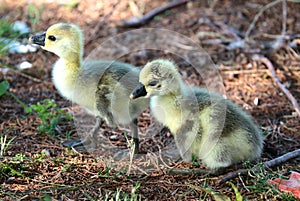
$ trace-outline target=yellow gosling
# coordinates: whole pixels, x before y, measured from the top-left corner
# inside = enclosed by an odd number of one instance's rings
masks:
[[[137,118],[142,111],[149,105],[149,99],[132,101],[129,97],[130,93],[134,88],[138,82],[139,70],[132,65],[120,62],[110,61],[88,61],[83,63],[83,37],[82,30],[77,26],[73,24],[61,23],[50,26],[44,34],[39,34],[31,37],[30,41],[41,46],[41,48],[57,55],[59,58],[53,67],[52,74],[52,78],[55,86],[61,95],[65,98],[86,108],[88,112],[97,117],[97,122],[90,134],[85,140],[91,143],[95,142],[97,132],[100,125],[100,119],[104,119],[108,125],[113,127],[119,125],[130,125],[135,143],[135,152],[138,152],[139,144],[137,125]],[[77,146],[78,144],[71,144],[69,146]]]
[[[173,134],[178,148],[182,157],[186,161],[191,161],[193,156],[203,161],[203,163],[214,172],[244,161],[258,159],[261,154],[263,146],[263,139],[260,131],[253,121],[251,116],[250,116],[240,108],[229,100],[225,100],[222,96],[199,88],[191,88],[184,84],[175,64],[169,60],[159,59],[148,63],[145,66],[140,72],[139,81],[140,82],[130,96],[133,100],[139,97],[151,97],[150,106],[151,111],[157,120],[164,125],[168,127]]]

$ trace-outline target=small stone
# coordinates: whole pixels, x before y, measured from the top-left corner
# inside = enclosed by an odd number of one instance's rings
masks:
[[[13,26],[13,30],[16,31],[17,31],[21,34],[30,33],[30,29],[26,23],[22,21],[17,21],[15,22],[14,22]]]
[[[32,64],[27,61],[25,61],[23,62],[18,65],[18,69],[22,70],[31,68],[32,66]]]
[[[41,154],[48,156],[50,156],[51,155],[49,150],[45,149],[44,148],[41,152]]]
[[[259,98],[257,96],[254,100],[254,104],[257,106],[259,103]]]
[[[111,137],[110,135],[110,140],[118,140],[119,138],[119,136],[117,135],[112,135]]]

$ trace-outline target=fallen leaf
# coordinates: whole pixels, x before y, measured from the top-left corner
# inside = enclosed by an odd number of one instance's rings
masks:
[[[300,173],[292,171],[292,172],[289,179],[287,180],[279,178],[277,178],[273,180],[269,180],[268,183],[273,184],[282,191],[287,192],[291,192],[296,198],[300,198]]]

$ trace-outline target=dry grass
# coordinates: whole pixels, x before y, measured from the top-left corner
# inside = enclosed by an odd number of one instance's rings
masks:
[[[135,158],[128,176],[128,162],[112,161],[109,156],[113,152],[108,152],[107,157],[99,157],[103,152],[76,151],[62,146],[61,141],[67,139],[66,132],[70,133],[72,137],[77,137],[78,125],[63,118],[57,126],[57,135],[53,136],[40,133],[37,129],[41,121],[36,114],[26,114],[23,108],[10,95],[0,96],[0,133],[10,139],[15,138],[1,157],[0,164],[0,200],[32,200],[36,199],[71,200],[104,200],[110,198],[124,200],[200,200],[213,200],[207,188],[235,199],[236,195],[229,184],[218,185],[218,177],[209,178],[197,176],[168,175],[165,170],[166,166],[185,167],[194,167],[198,164],[185,163],[169,160],[157,162],[153,155],[172,146],[173,138],[166,128],[162,130],[152,120],[148,110],[140,116],[141,149],[144,157]],[[251,56],[238,49],[230,51],[215,45],[205,45],[204,47],[219,67],[224,83],[227,96],[254,116],[255,120],[261,125],[266,135],[265,147],[261,161],[267,161],[285,153],[300,148],[299,142],[300,118],[291,115],[294,110],[287,98],[275,85],[266,67],[251,60]],[[47,1],[43,3],[32,3],[39,21],[35,22],[30,14],[27,1],[4,1],[0,9],[0,15],[10,22],[21,20],[35,27],[38,32],[44,30],[50,25],[61,21],[76,23],[84,29],[87,41],[85,55],[89,53],[108,37],[130,30],[116,27],[116,23],[133,15],[134,9],[129,6],[129,2],[135,2],[145,13],[161,5],[160,1],[143,0],[144,8],[135,1],[121,1],[109,16],[113,3],[99,3],[100,1],[81,1],[73,6]],[[201,31],[222,32],[222,28],[214,27],[202,22],[206,19],[213,21],[223,21],[244,33],[256,14],[268,1],[254,0],[246,3],[238,1],[217,1],[213,9],[209,9],[210,3],[194,3],[173,10],[156,18],[147,27],[163,27],[180,33],[192,38],[199,43],[197,33]],[[52,99],[67,112],[75,113],[77,118],[82,114],[80,109],[76,108],[59,96],[51,81],[51,66],[57,58],[54,54],[43,51],[21,55],[9,55],[0,57],[1,65],[13,68],[24,60],[32,62],[33,68],[20,72],[11,70],[7,72],[0,71],[0,81],[7,80],[10,84],[10,92],[14,93],[19,99],[28,105],[47,99]],[[292,196],[281,193],[272,186],[267,184],[268,179],[287,176],[290,170],[299,171],[299,158],[275,168],[256,172],[231,180],[245,199],[252,200],[295,200]],[[285,48],[272,54],[272,60],[276,65],[279,78],[300,101],[299,58],[295,57]],[[159,51],[147,51],[143,54],[134,54],[125,56],[119,59],[140,66],[154,58],[163,57],[172,58],[179,64],[182,75],[188,83],[200,86],[205,78],[201,77],[179,57]],[[258,37],[264,33],[273,34],[281,34],[281,7],[278,5],[266,11],[262,19],[257,22],[253,36]],[[109,145],[125,152],[129,149],[126,139],[127,129],[111,129],[102,124],[100,133]],[[287,2],[287,34],[299,33],[300,29],[299,25],[300,17],[298,4]],[[299,46],[293,49],[299,54]],[[203,189],[193,188],[192,184]],[[258,99],[258,105],[253,101]],[[91,36],[94,40],[88,41]]]

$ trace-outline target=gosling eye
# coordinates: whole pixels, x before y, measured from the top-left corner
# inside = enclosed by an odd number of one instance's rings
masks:
[[[149,80],[148,86],[156,86],[158,84],[158,80],[151,80],[150,82]]]
[[[48,39],[52,41],[55,41],[56,39],[56,37],[52,35],[48,36]]]

